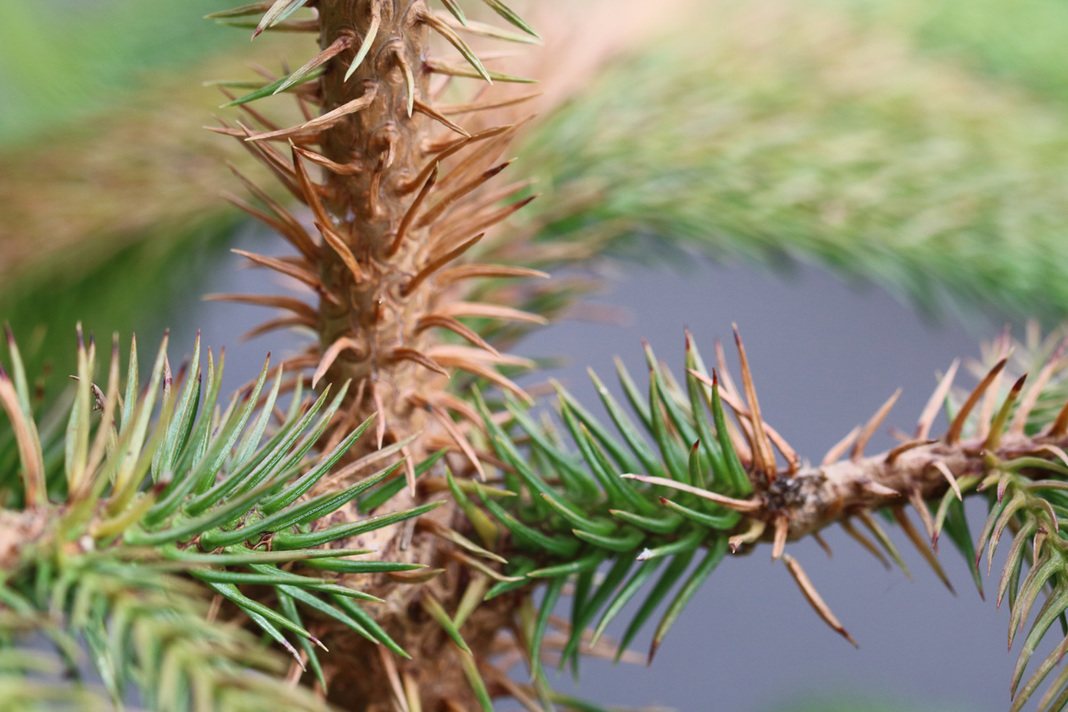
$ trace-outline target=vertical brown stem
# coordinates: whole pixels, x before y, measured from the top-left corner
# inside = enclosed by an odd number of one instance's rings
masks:
[[[384,418],[393,436],[400,437],[420,428],[422,414],[414,411],[399,397],[408,389],[418,389],[426,379],[439,378],[418,363],[390,356],[399,348],[421,351],[426,336],[416,332],[418,317],[429,312],[430,290],[401,294],[403,285],[419,268],[427,249],[428,228],[411,226],[394,254],[390,249],[415,194],[407,187],[428,161],[420,148],[429,131],[428,121],[418,114],[409,115],[411,85],[420,101],[427,92],[428,74],[420,69],[428,47],[428,29],[421,19],[427,11],[425,0],[320,0],[320,45],[326,47],[347,33],[355,37],[349,49],[333,63],[321,82],[325,113],[374,91],[372,104],[326,129],[318,139],[324,156],[340,164],[357,166],[359,171],[349,176],[326,172],[323,199],[335,223],[331,228],[342,237],[366,275],[358,280],[335,252],[328,250],[320,266],[322,285],[333,298],[320,300],[320,340],[324,351],[340,338],[354,338],[356,347],[343,350],[327,374],[327,380],[337,382],[351,379],[356,387],[349,392],[363,396],[349,408],[357,421],[375,411],[375,397],[385,408]],[[343,75],[362,47],[366,55],[348,79]],[[375,27],[369,49],[362,46]]]
[[[333,162],[358,169],[344,173],[325,171],[322,199],[333,225],[326,226],[342,240],[361,269],[356,274],[335,250],[324,249],[319,271],[325,293],[319,304],[320,343],[324,354],[337,342],[343,346],[324,377],[327,382],[352,381],[347,413],[354,423],[377,411],[387,442],[421,430],[426,412],[410,405],[404,393],[423,393],[444,387],[445,379],[424,356],[432,336],[419,328],[419,318],[431,312],[438,293],[431,289],[404,290],[404,286],[427,263],[431,230],[411,219],[424,182],[416,180],[431,160],[423,149],[432,129],[427,117],[408,108],[426,99],[429,74],[422,67],[428,48],[425,0],[319,0],[320,45],[325,48],[347,33],[354,38],[346,51],[331,63],[321,82],[324,114],[374,92],[372,103],[323,131],[316,139],[322,154]],[[384,577],[371,590],[388,601],[373,610],[376,619],[413,657],[412,661],[391,657],[391,664],[417,685],[425,710],[436,710],[447,700],[466,709],[475,706],[451,642],[423,613],[416,597],[424,586],[433,586],[446,601],[458,594],[466,576],[455,563],[443,562],[434,537],[420,536],[401,552],[402,529],[391,527],[353,545],[376,548],[385,559],[418,561],[447,568],[437,581],[420,586],[399,584]],[[393,710],[393,689],[376,646],[345,629],[326,624],[323,634],[332,651],[330,700],[346,709]],[[473,632],[471,643],[487,649],[502,620],[480,626],[468,624],[467,631],[484,630],[485,641]],[[411,506],[414,498],[403,492],[391,499],[379,512]],[[363,50],[363,60],[346,80],[345,74],[353,60]],[[455,511],[442,507],[435,515],[447,522]],[[410,455],[417,458],[422,450],[415,444]],[[370,438],[362,447],[376,446]]]

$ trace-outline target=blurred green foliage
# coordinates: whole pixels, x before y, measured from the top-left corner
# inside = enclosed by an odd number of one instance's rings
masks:
[[[1068,139],[1061,106],[981,74],[913,51],[906,36],[879,25],[860,31],[846,14],[818,5],[758,0],[721,2],[684,36],[677,34],[620,62],[567,106],[542,120],[524,151],[549,197],[547,238],[577,242],[594,236],[608,243],[643,236],[658,238],[657,245],[701,247],[717,258],[744,257],[766,262],[791,258],[812,261],[880,285],[927,308],[954,304],[972,315],[992,310],[1016,317],[1043,317],[1054,323],[1068,314],[1068,280],[1060,256],[1068,234]],[[636,248],[645,258],[650,245],[639,242]],[[553,201],[576,203],[562,211]]]
[[[223,238],[233,230],[236,220],[214,215],[205,220],[194,222],[181,231],[160,231],[154,239],[137,242],[120,250],[108,260],[79,275],[61,265],[44,265],[41,270],[24,278],[7,280],[0,294],[0,322],[8,323],[24,349],[27,362],[33,375],[58,374],[60,378],[48,378],[40,381],[42,399],[48,400],[67,387],[66,375],[74,371],[75,326],[80,323],[86,333],[106,342],[112,332],[122,332],[124,339],[133,331],[153,335],[184,321],[182,311],[200,298],[199,281],[224,252]]]
[[[148,70],[179,71],[189,62],[221,48],[233,49],[233,35],[199,19],[219,6],[215,0],[184,0],[173,2],[118,0],[36,0],[0,3],[0,145],[57,130],[67,121],[131,101],[131,88],[145,81]]]
[[[911,38],[917,48],[1018,87],[1025,88],[1043,99],[1068,102],[1068,4],[1059,0],[898,0],[825,0],[833,6],[844,6],[870,26],[898,28]]]
[[[839,695],[805,695],[801,701],[794,701],[768,708],[768,712],[925,712],[964,712],[963,708],[957,707],[926,705],[918,707],[914,704],[895,703],[887,700],[880,700],[870,696],[837,694]]]
[[[541,118],[522,153],[528,170],[533,166],[550,194],[532,205],[529,216],[548,225],[545,237],[588,241],[596,237],[641,251],[696,244],[719,258],[742,255],[766,262],[791,257],[816,261],[932,305],[951,300],[970,309],[1058,319],[1068,312],[1068,282],[1053,255],[1064,242],[1068,145],[1060,114],[1068,93],[1068,70],[1062,38],[1068,36],[1068,6],[1058,0],[941,0],[825,0],[807,5],[717,0],[712,23],[690,22],[688,33],[632,51],[563,108]],[[161,100],[150,90],[221,47],[233,51],[234,32],[199,19],[219,6],[215,0],[160,2],[43,0],[0,6],[0,147],[40,139],[89,114],[103,116],[132,102]],[[0,298],[0,306],[26,324],[55,319],[54,304],[108,312],[102,301],[85,301],[83,284],[102,284],[96,271],[83,279],[20,280]],[[141,323],[138,310],[153,299],[126,300],[105,323],[124,329]],[[138,270],[103,267],[112,290],[92,290],[122,299],[144,285],[120,286]],[[176,105],[194,132],[207,117],[205,108]],[[160,248],[172,271],[197,251]],[[180,240],[202,231],[165,229],[166,235],[144,234],[141,240]],[[745,6],[757,7],[747,25],[738,25]],[[119,265],[137,251],[115,248]],[[195,280],[183,284],[182,295],[196,296]],[[230,219],[217,219],[219,237],[229,231]],[[203,227],[214,219],[202,212],[192,222]],[[234,214],[219,200],[217,217]],[[175,294],[156,288],[161,304]],[[656,237],[655,248],[634,236]],[[85,240],[111,240],[96,231]]]

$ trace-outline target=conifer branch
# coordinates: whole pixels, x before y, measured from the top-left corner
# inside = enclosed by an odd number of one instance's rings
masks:
[[[563,389],[559,389],[559,416],[579,451],[573,454],[553,428],[534,420],[521,402],[505,399],[509,420],[501,422],[479,398],[488,442],[502,469],[488,484],[503,487],[513,496],[500,498],[475,483],[473,499],[452,487],[473,522],[472,505],[479,503],[491,520],[475,527],[486,545],[513,552],[487,599],[546,581],[550,594],[566,580],[574,585],[571,628],[562,661],[576,667],[583,634],[592,626],[595,641],[648,581],[657,581],[629,623],[616,650],[616,659],[658,607],[665,607],[649,652],[650,660],[695,588],[717,567],[725,551],[741,555],[769,543],[773,559],[783,559],[811,606],[836,632],[854,642],[796,560],[785,551],[789,543],[838,523],[882,564],[901,557],[871,515],[886,509],[947,588],[953,589],[932,551],[945,531],[965,557],[979,586],[978,557],[987,550],[988,566],[1006,528],[1016,535],[999,587],[998,603],[1008,594],[1010,605],[1010,644],[1045,587],[1046,604],[1029,629],[1012,682],[1015,709],[1020,709],[1061,660],[1061,645],[1020,685],[1031,655],[1056,618],[1068,608],[1060,517],[1068,514],[1068,502],[1062,503],[1068,472],[1068,438],[1055,414],[1063,413],[1068,372],[1058,350],[1042,345],[1030,366],[1041,373],[1041,390],[1021,399],[1023,376],[1001,395],[991,387],[1009,361],[1001,357],[960,400],[944,436],[909,440],[886,452],[864,457],[863,445],[886,416],[895,394],[831,460],[817,466],[799,463],[788,444],[760,419],[753,378],[746,359],[741,360],[745,397],[736,390],[729,375],[708,374],[693,341],[687,335],[686,386],[678,386],[648,347],[649,391],[644,397],[624,369],[619,380],[633,412],[632,417],[593,373],[599,396],[616,429],[614,434]],[[992,509],[977,544],[962,513],[964,496],[985,496]],[[1039,707],[1046,710],[1068,687],[1068,674],[1055,679]],[[911,505],[928,531],[926,541],[905,513]],[[918,432],[926,436],[934,419],[928,407],[920,417]],[[934,392],[938,399],[946,399],[954,367]],[[857,519],[875,535],[874,542],[861,535],[851,522]],[[534,637],[529,655],[536,661],[540,638]],[[682,578],[702,551],[704,561]],[[768,448],[774,441],[779,458]]]
[[[317,652],[319,617],[336,620],[354,633],[402,655],[406,654],[366,609],[382,601],[352,585],[361,575],[418,570],[421,564],[366,559],[368,549],[329,546],[425,514],[441,504],[435,501],[385,517],[355,517],[340,525],[332,514],[347,503],[380,495],[401,463],[389,465],[339,490],[323,491],[319,484],[370,427],[370,418],[319,454],[312,453],[338,412],[343,392],[306,401],[297,393],[278,427],[270,428],[284,374],[265,365],[256,380],[224,405],[219,399],[223,365],[209,349],[205,366],[198,339],[192,358],[174,375],[168,362],[165,339],[144,384],[138,375],[136,341],[131,346],[128,373],[122,382],[117,339],[112,345],[104,382],[96,382],[96,344],[79,333],[76,385],[65,432],[39,431],[20,352],[9,334],[7,367],[0,371],[0,404],[11,427],[0,432],[0,458],[18,478],[5,481],[0,531],[0,656],[14,660],[35,634],[51,639],[73,681],[49,693],[31,679],[19,686],[10,675],[23,669],[23,663],[0,666],[0,684],[31,705],[66,696],[97,703],[82,677],[86,655],[113,702],[121,702],[133,685],[155,710],[284,704],[294,709],[324,709],[323,702],[308,691],[282,683],[285,661],[242,628],[254,625],[293,657],[293,664],[310,667],[324,688],[328,684]],[[215,620],[221,600],[228,606],[226,625]]]
[[[286,296],[220,295],[285,311],[255,330],[310,326],[319,340],[287,363],[324,389],[309,405],[301,396],[307,378],[277,373],[266,394],[266,367],[252,387],[216,413],[219,376],[210,356],[203,390],[198,357],[177,377],[162,350],[142,394],[134,365],[124,390],[114,357],[105,389],[93,383],[94,345],[82,343],[76,395],[61,445],[38,431],[16,350],[11,376],[0,374],[0,402],[13,427],[0,441],[0,461],[21,463],[1,475],[15,494],[0,513],[0,561],[15,574],[1,583],[4,612],[85,635],[98,658],[120,660],[118,667],[97,666],[117,700],[127,679],[153,686],[157,707],[235,694],[228,675],[239,648],[251,668],[266,670],[237,629],[216,630],[216,658],[191,660],[187,639],[163,640],[154,616],[127,613],[147,652],[126,656],[94,639],[110,635],[124,596],[154,600],[157,609],[190,607],[184,630],[192,637],[204,627],[198,592],[208,591],[294,656],[298,680],[305,664],[334,698],[352,705],[415,708],[458,698],[487,709],[494,695],[510,694],[525,703],[561,699],[548,691],[541,673],[543,648],[576,666],[580,652],[604,650],[603,631],[648,582],[653,585],[620,640],[622,651],[663,602],[665,609],[653,637],[650,659],[693,594],[729,553],[748,553],[768,543],[812,607],[836,632],[853,640],[787,547],[838,522],[881,561],[901,559],[871,513],[884,508],[948,586],[948,579],[904,508],[912,505],[934,544],[943,530],[970,558],[986,550],[990,557],[1007,530],[1015,536],[998,597],[1008,596],[1012,610],[1010,643],[1046,587],[1051,590],[1026,638],[1013,683],[1021,706],[1059,663],[1062,645],[1020,686],[1034,648],[1066,605],[1060,502],[1068,406],[1047,409],[1063,380],[1056,358],[1040,367],[1029,391],[1021,378],[1002,396],[1002,374],[1012,370],[1006,358],[962,399],[944,435],[929,438],[934,413],[951,387],[950,375],[932,397],[916,436],[885,453],[864,457],[897,394],[829,454],[822,466],[802,463],[787,441],[764,420],[742,341],[740,390],[720,363],[719,372],[705,369],[695,348],[688,349],[685,387],[649,351],[649,393],[641,393],[626,372],[619,374],[633,417],[597,382],[617,434],[561,390],[561,417],[577,456],[548,424],[535,422],[530,395],[510,377],[529,363],[502,353],[508,341],[558,308],[578,291],[558,288],[516,291],[498,280],[541,276],[534,268],[597,249],[557,242],[556,250],[530,246],[535,229],[500,239],[501,224],[535,198],[525,180],[501,186],[491,183],[510,161],[501,161],[519,122],[482,113],[511,108],[523,99],[504,92],[453,105],[440,103],[443,90],[459,78],[479,79],[496,91],[524,78],[493,70],[473,38],[526,41],[537,34],[504,2],[484,3],[524,35],[472,22],[456,2],[443,3],[448,15],[432,11],[423,0],[268,0],[218,15],[221,21],[254,31],[318,34],[320,48],[298,68],[239,88],[223,87],[242,118],[217,128],[263,164],[311,214],[313,229],[261,187],[243,179],[257,202],[233,201],[283,235],[298,254],[281,258],[241,253],[248,261],[311,287],[317,303]],[[509,626],[524,647],[534,679],[529,687],[510,681],[491,658],[496,633]],[[992,517],[975,547],[960,505],[965,496],[987,495]],[[285,92],[295,99],[301,120],[278,121],[259,110],[257,100]],[[473,380],[500,386],[502,399],[462,400],[454,384]],[[425,455],[438,446],[460,455],[450,464],[478,473],[480,482],[456,477]],[[562,639],[552,607],[574,583],[572,619]],[[279,394],[295,391],[290,412],[266,434]],[[437,652],[447,650],[461,665],[453,676],[437,679]],[[354,682],[336,673],[361,660],[374,673]],[[1055,705],[1068,688],[1068,677],[1055,679],[1042,705]],[[461,62],[430,55],[433,35],[455,50]],[[455,505],[415,522],[442,502],[433,495],[448,490]],[[546,586],[541,610],[533,610],[534,581]],[[358,574],[376,574],[365,589],[346,585]],[[379,548],[384,561],[361,561],[366,546]],[[324,658],[324,646],[339,643],[343,657]],[[277,682],[258,684],[252,695],[269,694]],[[46,610],[39,589],[55,583]],[[609,233],[627,220],[604,220]],[[374,471],[399,452],[400,462]]]

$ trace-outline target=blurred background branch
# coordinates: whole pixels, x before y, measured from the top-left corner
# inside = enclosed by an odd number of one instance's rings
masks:
[[[625,253],[635,237],[656,238],[660,247],[698,246],[720,260],[739,256],[781,263],[784,256],[821,262],[934,307],[950,302],[1054,319],[1068,311],[1068,286],[1050,256],[1067,225],[1068,143],[1059,123],[1068,83],[1061,38],[1068,32],[1068,9],[1056,0],[953,2],[826,0],[801,6],[776,0],[723,1],[674,5],[659,12],[661,31],[620,33],[618,23],[589,22],[605,6],[593,2],[565,8],[558,3],[541,9],[557,37],[583,28],[587,85],[567,101],[557,93],[529,129],[524,158],[554,197],[536,202],[527,218],[545,239],[615,246]],[[103,330],[151,323],[176,292],[198,293],[194,275],[240,220],[217,194],[227,182],[225,160],[255,172],[245,155],[202,129],[220,96],[205,78],[260,79],[232,47],[230,31],[196,19],[216,7],[208,0],[179,3],[68,2],[6,3],[0,10],[0,153],[0,278],[0,305],[17,326],[50,323],[49,333],[67,334],[75,319],[91,311]],[[263,42],[255,59],[273,72],[292,37]],[[566,76],[575,69],[549,48],[539,72]]]

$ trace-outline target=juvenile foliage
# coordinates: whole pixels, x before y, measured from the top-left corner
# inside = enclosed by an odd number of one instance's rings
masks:
[[[368,612],[380,600],[352,586],[360,574],[414,570],[418,565],[366,559],[367,550],[329,547],[333,541],[419,515],[437,506],[433,502],[388,518],[371,517],[326,527],[320,523],[346,503],[375,492],[399,464],[393,464],[338,491],[316,494],[319,482],[372,424],[368,422],[331,444],[322,437],[344,394],[322,394],[309,403],[296,393],[284,414],[276,408],[282,370],[264,367],[256,381],[224,403],[219,397],[224,363],[209,351],[203,365],[198,341],[192,359],[174,376],[163,343],[144,384],[138,374],[136,342],[131,345],[125,382],[121,379],[118,343],[113,344],[104,382],[97,386],[95,342],[84,343],[79,332],[78,375],[65,429],[52,417],[40,431],[20,354],[9,334],[7,367],[0,374],[0,400],[10,425],[0,442],[0,461],[5,462],[4,507],[0,512],[0,625],[2,629],[3,685],[12,699],[43,706],[55,701],[102,706],[105,694],[118,704],[135,685],[139,696],[158,709],[261,708],[284,701],[296,709],[320,709],[320,700],[281,681],[285,661],[242,628],[249,623],[291,654],[299,666],[309,665],[324,683],[316,649],[323,646],[304,620],[322,615],[341,622],[354,633],[405,654]],[[63,673],[73,679],[50,690],[36,675]],[[47,639],[59,657],[44,652]]]

